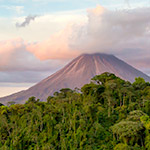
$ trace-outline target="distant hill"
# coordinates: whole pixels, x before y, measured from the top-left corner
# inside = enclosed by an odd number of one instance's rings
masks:
[[[0,98],[0,102],[5,104],[10,101],[14,101],[18,103],[24,103],[29,97],[34,96],[42,100],[46,100],[48,96],[52,95],[54,92],[59,90],[62,88],[69,88],[73,89],[77,87],[79,88],[83,86],[85,84],[90,82],[90,79],[96,75],[106,72],[114,73],[117,76],[125,80],[132,82],[134,81],[135,77],[141,77],[150,82],[150,77],[121,60],[114,56],[115,55],[111,55],[100,53],[96,53],[94,54],[83,54],[76,58],[63,68],[57,72],[53,74],[27,90],[16,93],[6,97]]]

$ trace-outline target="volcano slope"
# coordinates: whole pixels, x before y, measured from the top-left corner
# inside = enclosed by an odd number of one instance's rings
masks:
[[[38,83],[34,86],[24,91],[19,92],[6,97],[0,98],[0,102],[4,104],[5,104],[10,101],[14,101],[17,103],[24,103],[29,97],[34,96],[42,101],[47,99],[48,96],[53,95],[54,92],[58,91],[63,88],[69,88],[73,89],[77,87],[80,88],[85,84],[90,82],[91,78],[95,76],[96,75],[106,72],[114,73],[117,76],[125,80],[132,82],[134,81],[135,77],[141,77],[150,82],[150,77],[121,60],[116,57],[113,55],[98,53],[94,54],[85,54],[81,55],[73,60],[67,65],[63,68],[45,79]]]

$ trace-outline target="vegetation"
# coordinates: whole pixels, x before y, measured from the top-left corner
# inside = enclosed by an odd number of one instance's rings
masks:
[[[83,86],[80,90],[62,89],[58,92],[54,92],[54,96],[47,97],[47,102],[42,102],[34,97],[32,97],[24,104],[16,104],[11,101],[8,106],[0,105],[0,149],[3,150],[73,150],[144,150],[150,150],[150,83],[146,82],[141,78],[136,78],[134,83],[132,84],[119,78],[112,74],[106,72],[104,74],[95,76],[91,81],[91,83]]]

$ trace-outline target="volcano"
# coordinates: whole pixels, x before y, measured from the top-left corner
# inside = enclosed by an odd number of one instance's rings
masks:
[[[113,73],[117,76],[125,80],[132,82],[134,81],[135,77],[141,77],[145,79],[145,81],[146,81],[150,82],[150,77],[121,60],[116,57],[113,55],[98,53],[94,54],[85,54],[81,55],[73,60],[67,65],[63,68],[62,69],[43,80],[34,86],[24,91],[19,92],[6,97],[0,98],[0,102],[5,104],[10,101],[14,101],[17,103],[24,103],[29,97],[34,96],[39,99],[43,101],[47,99],[48,96],[53,95],[54,92],[58,91],[63,88],[69,88],[73,89],[77,87],[80,88],[85,84],[90,82],[91,78],[102,73],[107,72]]]

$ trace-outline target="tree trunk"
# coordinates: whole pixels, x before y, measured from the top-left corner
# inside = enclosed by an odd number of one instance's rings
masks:
[[[120,104],[120,108],[122,105],[122,98],[120,94],[119,93]]]
[[[123,96],[123,107],[125,104],[125,93]]]
[[[110,104],[111,106],[110,101],[110,99],[108,99],[108,117],[110,117],[110,113],[111,109]]]

